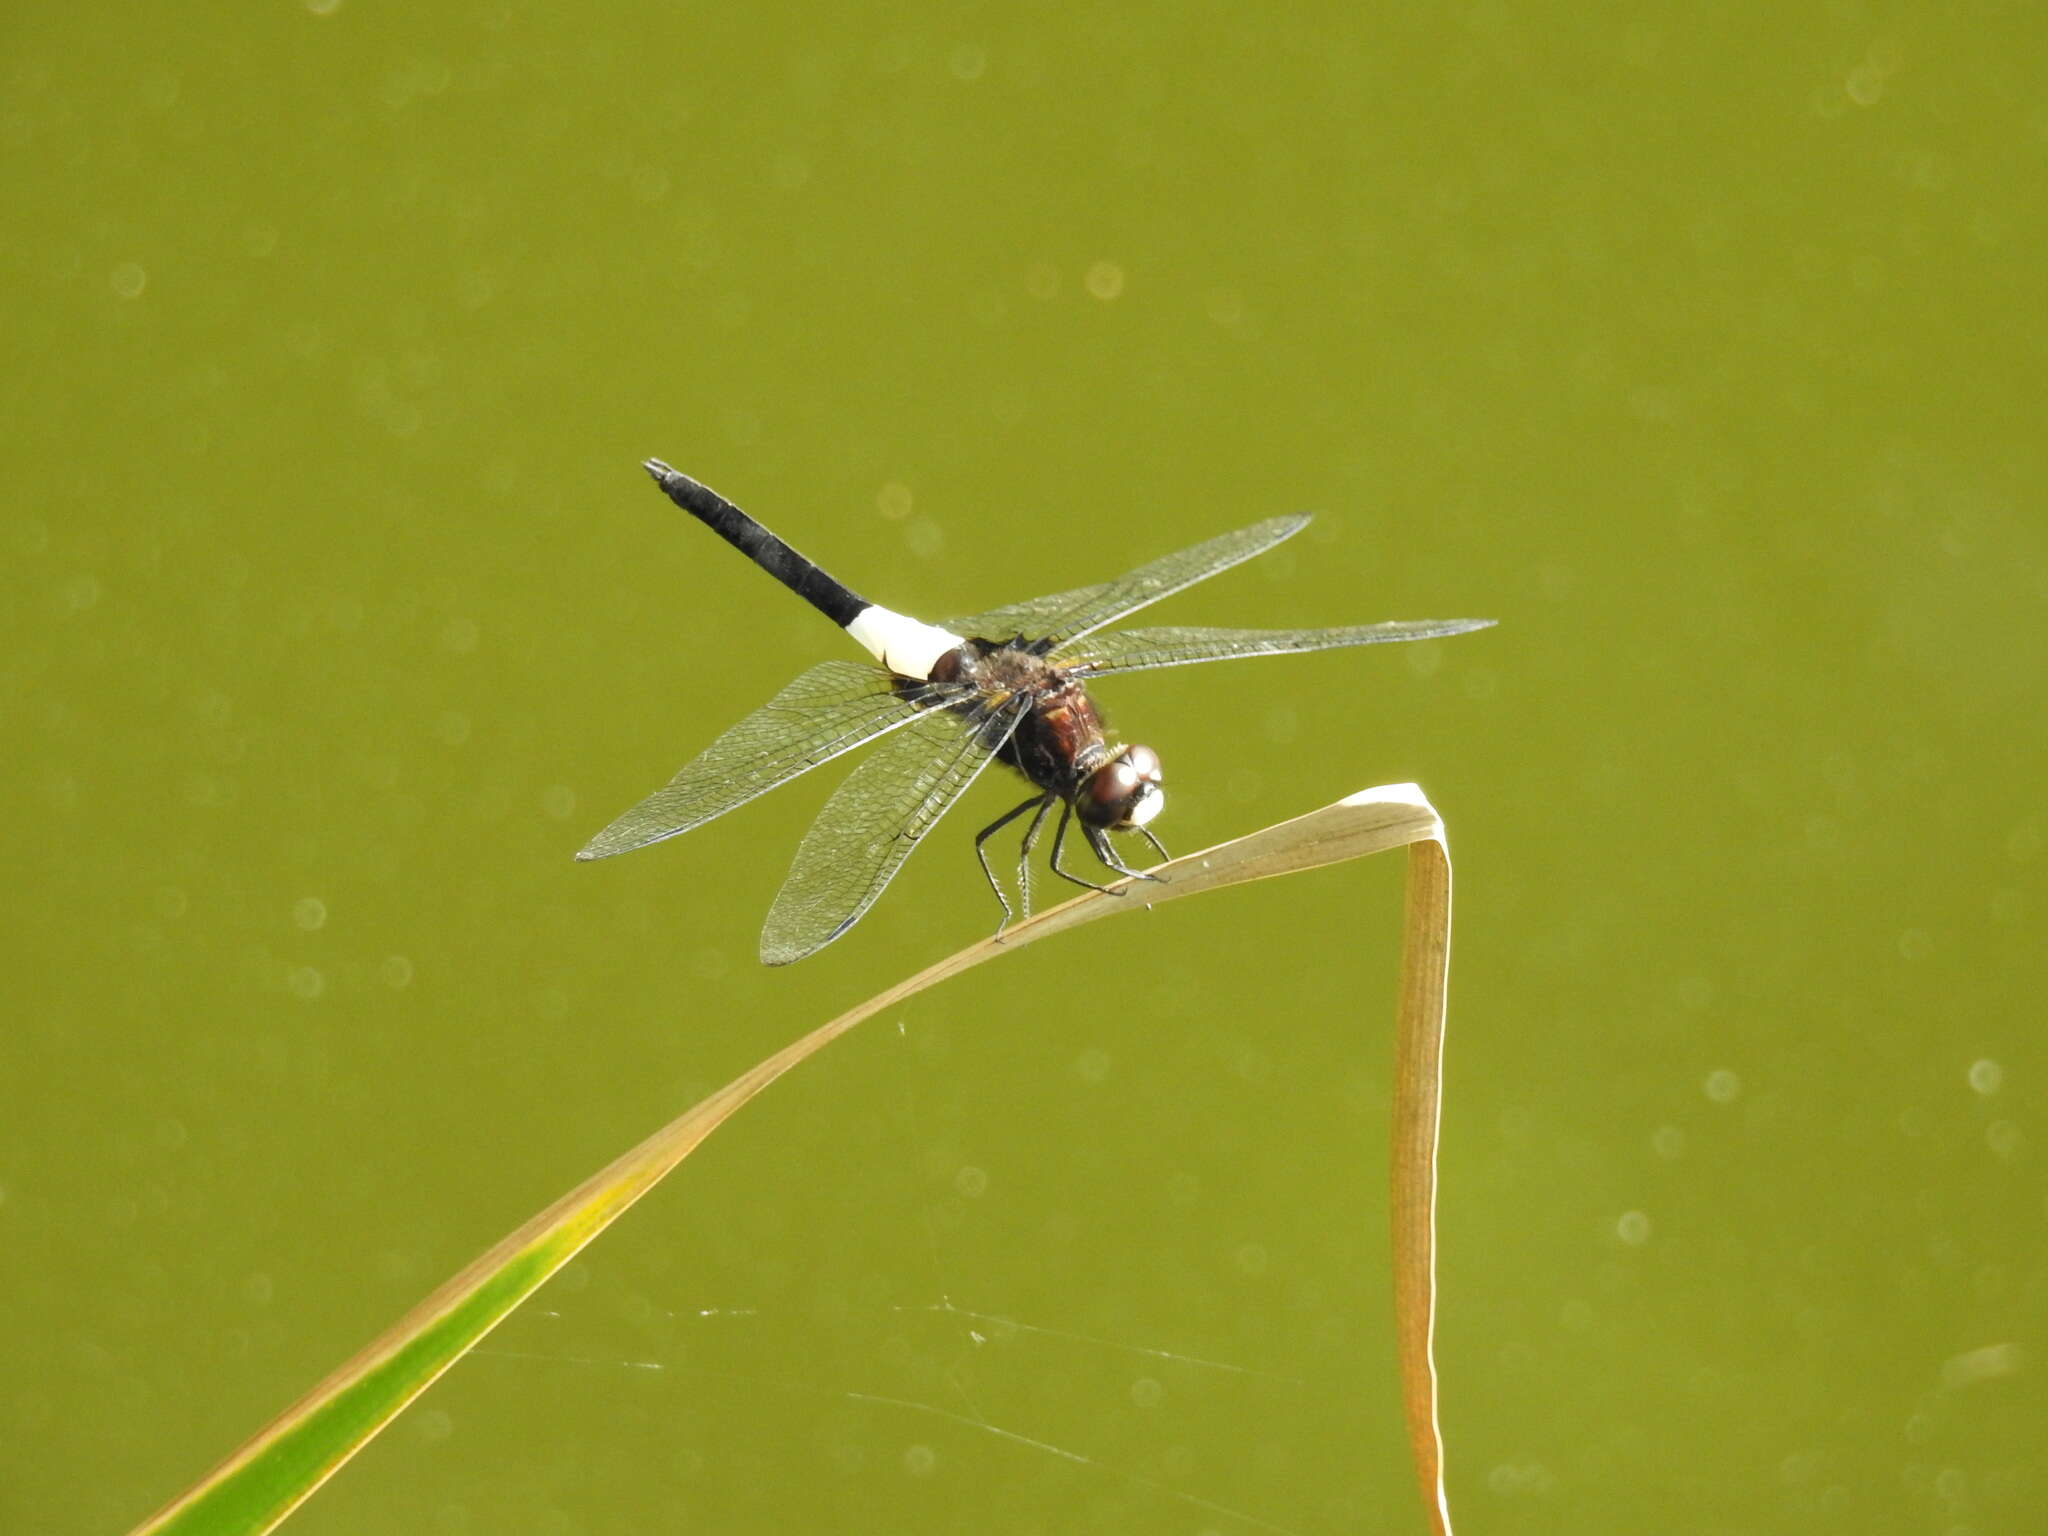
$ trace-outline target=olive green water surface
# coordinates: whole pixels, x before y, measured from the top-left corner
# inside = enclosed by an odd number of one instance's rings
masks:
[[[1320,513],[1295,545],[1157,610],[1159,623],[1264,624],[1492,614],[1499,629],[1429,645],[1143,675],[1101,691],[1113,723],[1165,757],[1172,847],[1193,849],[1380,781],[1420,780],[1448,815],[1460,883],[1444,1162],[1442,1359],[1452,1501],[1467,1532],[2015,1533],[2048,1529],[2043,718],[2048,655],[2042,25],[2019,7],[686,7],[382,6],[324,0],[229,11],[16,8],[0,29],[7,494],[0,511],[0,776],[10,820],[0,1150],[0,1530],[85,1536],[137,1520],[504,1230],[700,1094],[823,1017],[984,932],[994,918],[967,845],[1011,789],[980,785],[856,933],[792,971],[754,963],[758,925],[829,772],[661,849],[577,867],[581,841],[841,637],[665,505],[635,466],[656,453],[719,487],[869,595],[931,618],[1108,577],[1152,554],[1286,510]],[[1123,917],[919,999],[778,1087],[294,1518],[305,1532],[1405,1532],[1419,1529],[1391,1379],[1382,1152],[1398,870],[1390,861]]]

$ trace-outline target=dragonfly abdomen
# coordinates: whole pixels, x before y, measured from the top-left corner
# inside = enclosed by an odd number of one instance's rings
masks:
[[[643,466],[670,499],[839,626],[894,673],[924,679],[939,656],[960,643],[960,637],[867,601],[719,494],[658,459],[648,459]]]
[[[699,520],[754,563],[843,628],[853,623],[863,610],[872,605],[719,494],[658,459],[648,459],[643,466],[673,503]]]

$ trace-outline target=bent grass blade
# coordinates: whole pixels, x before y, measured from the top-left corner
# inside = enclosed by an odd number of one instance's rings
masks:
[[[1441,820],[1416,785],[1366,790],[1320,810],[1158,867],[1135,900],[1092,891],[1013,925],[1000,943],[985,939],[927,968],[794,1041],[698,1104],[543,1210],[459,1272],[134,1532],[251,1536],[275,1527],[454,1363],[738,1110],[776,1079],[867,1019],[986,961],[1101,917],[1406,846],[1410,853],[1394,1084],[1392,1229],[1399,1361],[1413,1458],[1434,1533],[1449,1536],[1433,1366],[1435,1161],[1449,925],[1450,870]]]

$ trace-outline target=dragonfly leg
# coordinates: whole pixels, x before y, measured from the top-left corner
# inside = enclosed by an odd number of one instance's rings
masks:
[[[1039,811],[1039,817],[1032,823],[1034,830],[1043,816],[1050,797],[1034,797],[1019,804],[982,829],[975,837],[975,852],[984,874],[1002,909],[1002,916],[995,933],[999,938],[1013,915],[1012,909],[995,876],[986,854],[984,845],[990,837],[1035,805]]]
[[[1160,877],[1128,867],[1116,853],[1106,831],[1086,826],[1085,831],[1092,850],[1104,865],[1119,874],[1130,878],[1151,881]]]
[[[1030,821],[1021,843],[1017,872],[1018,886],[1023,915],[1028,918],[1031,910],[1030,856],[1045,819],[1056,797],[1047,793],[1039,802],[1037,812]]]
[[[1145,838],[1156,853],[1162,863],[1170,861],[1171,856],[1161,841],[1146,827],[1140,826],[1135,829]]]
[[[1055,834],[1049,863],[1054,873],[1067,880],[1090,890],[1122,895],[1129,893],[1085,879],[1061,866],[1060,857],[1073,808],[1072,801],[1064,801],[1062,807],[1062,812]],[[1100,858],[1103,850],[1096,843],[1096,838],[1101,835],[1092,829],[1083,829]],[[1103,861],[1107,866],[1110,861],[1104,857]]]

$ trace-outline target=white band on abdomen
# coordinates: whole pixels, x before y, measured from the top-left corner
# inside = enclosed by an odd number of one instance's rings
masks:
[[[892,671],[902,676],[927,679],[940,656],[962,644],[962,637],[942,628],[929,625],[877,605],[869,605],[845,626],[846,632]]]

